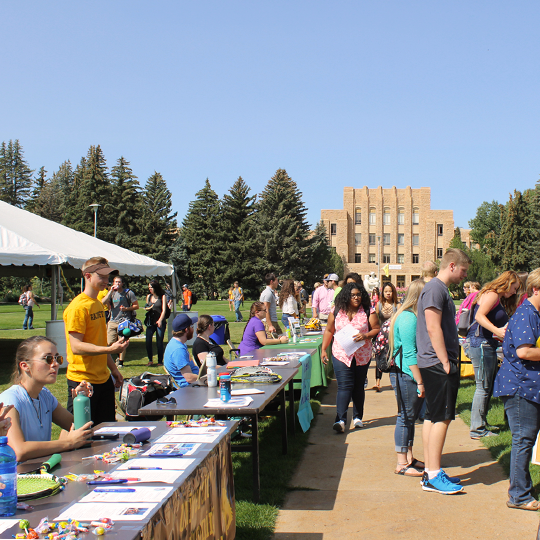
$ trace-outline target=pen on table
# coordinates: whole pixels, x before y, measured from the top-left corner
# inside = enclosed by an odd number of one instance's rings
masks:
[[[137,491],[133,488],[98,488],[94,489],[94,492],[103,493],[108,492],[123,493],[129,492],[133,492]]]
[[[182,457],[185,455],[181,453],[177,453],[179,454],[149,454],[148,458],[149,457],[156,458],[169,458]]]
[[[117,484],[121,484],[126,483],[130,480],[134,480],[132,479],[120,478],[114,478],[116,479],[106,480],[97,480],[89,481],[88,480],[87,485],[98,485]]]
[[[134,466],[132,467],[128,467],[128,470],[162,470],[162,468],[160,467],[142,467]]]

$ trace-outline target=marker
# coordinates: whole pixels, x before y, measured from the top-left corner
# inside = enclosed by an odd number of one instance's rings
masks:
[[[183,454],[180,453],[176,454],[151,454],[147,457],[160,458],[165,458],[182,457],[185,455]]]
[[[98,488],[94,489],[94,492],[102,493],[109,492],[123,493],[130,492],[135,492],[136,490],[132,488]]]
[[[128,470],[162,470],[162,468],[160,467],[139,467],[135,466],[133,467],[128,467]]]
[[[105,480],[97,481],[91,481],[87,482],[87,485],[99,485],[116,484],[120,484],[127,483],[129,479],[120,478],[118,479]]]

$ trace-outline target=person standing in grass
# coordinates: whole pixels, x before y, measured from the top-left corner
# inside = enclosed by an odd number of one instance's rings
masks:
[[[532,495],[533,486],[529,468],[533,449],[540,427],[540,350],[539,346],[540,330],[540,268],[536,268],[528,277],[526,283],[528,297],[512,316],[506,329],[503,345],[504,360],[495,380],[493,395],[502,399],[512,436],[512,445],[510,459],[510,479],[508,508],[536,511],[540,509],[540,503]]]
[[[425,285],[418,302],[416,339],[417,345],[417,362],[425,389],[426,409],[424,418],[423,431],[425,470],[421,483],[423,490],[447,494],[454,494],[463,490],[458,478],[449,477],[441,468],[441,458],[447,431],[451,421],[455,419],[455,409],[460,380],[460,374],[458,366],[459,350],[459,341],[455,319],[455,307],[448,290],[449,284],[457,284],[467,276],[467,272],[471,259],[461,250],[452,248],[447,250],[441,261],[439,274]]]
[[[241,304],[243,300],[243,292],[239,285],[238,281],[235,281],[232,293],[234,305],[236,321],[234,322],[242,322],[243,318],[240,309]]]
[[[23,294],[26,294],[27,301],[24,307],[25,311],[25,317],[23,323],[23,330],[29,329],[33,330],[33,306],[36,305],[40,307],[35,298],[34,294],[32,290],[32,286],[33,285],[29,284],[23,287]]]

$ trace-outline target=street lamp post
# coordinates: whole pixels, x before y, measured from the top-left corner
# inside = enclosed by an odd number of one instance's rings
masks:
[[[94,237],[97,237],[97,216],[98,208],[102,205],[94,203],[96,204],[90,204],[89,207],[91,207],[93,209],[94,213]]]

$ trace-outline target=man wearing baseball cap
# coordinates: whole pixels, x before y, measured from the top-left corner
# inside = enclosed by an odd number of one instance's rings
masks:
[[[333,294],[332,299],[330,304],[330,308],[333,308],[334,306],[335,299],[341,290],[343,288],[339,286],[339,278],[337,274],[333,273],[330,273],[327,278],[328,282],[328,289],[333,290]]]
[[[67,371],[68,397],[67,410],[73,414],[73,404],[72,389],[76,388],[82,381],[87,381],[93,385],[93,393],[90,398],[91,410],[91,418],[95,425],[104,422],[115,422],[115,387],[121,387],[123,378],[110,354],[123,352],[130,343],[122,338],[108,347],[107,342],[107,330],[104,306],[97,298],[99,292],[108,285],[110,274],[115,275],[119,272],[109,266],[107,259],[100,257],[94,257],[85,262],[82,267],[82,273],[85,279],[85,289],[69,305],[64,312],[68,364]]]
[[[190,359],[188,350],[186,344],[193,336],[193,325],[198,321],[198,317],[191,317],[184,313],[180,313],[174,319],[172,325],[172,338],[167,345],[164,357],[164,366],[167,371],[175,380],[179,387],[185,387],[196,381],[199,373],[199,368],[194,361]]]
[[[334,293],[333,289],[328,289],[328,275],[327,273],[323,279],[323,286],[319,287],[314,291],[312,299],[312,311],[313,317],[318,318],[323,321],[326,321],[330,312],[330,304],[333,298]]]

